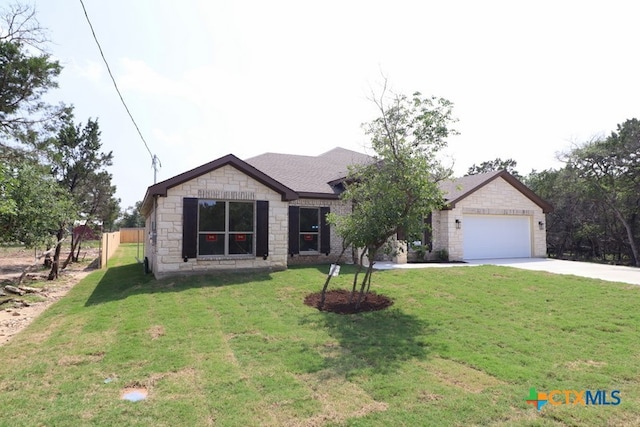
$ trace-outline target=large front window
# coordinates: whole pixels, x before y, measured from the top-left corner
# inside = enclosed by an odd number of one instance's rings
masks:
[[[319,250],[320,211],[318,208],[300,208],[300,252],[318,252]]]
[[[247,255],[255,253],[253,247],[254,236],[254,202],[241,202],[206,200],[198,200],[198,255]]]

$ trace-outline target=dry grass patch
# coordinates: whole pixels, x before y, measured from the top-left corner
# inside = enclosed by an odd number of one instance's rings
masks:
[[[570,370],[581,370],[589,368],[600,368],[608,365],[606,362],[601,362],[590,360],[575,360],[577,361],[572,361],[565,364],[565,367]]]
[[[430,373],[437,377],[440,382],[447,385],[451,385],[472,393],[480,393],[488,388],[504,384],[502,381],[482,371],[458,362],[449,359],[435,358],[435,359],[421,363]]]
[[[357,385],[348,381],[342,376],[334,374],[329,371],[325,370],[316,373],[297,375],[297,379],[310,389],[312,397],[321,404],[322,409],[320,413],[304,420],[283,420],[281,425],[310,427],[319,426],[329,423],[341,423],[350,418],[362,417],[374,412],[387,411],[388,403],[376,401],[365,391]],[[278,417],[277,413],[273,416]]]
[[[74,366],[86,364],[91,363],[95,363],[99,362],[104,358],[105,352],[96,352],[91,354],[81,355],[63,355],[58,361],[58,366]]]
[[[150,328],[149,328],[147,332],[151,337],[152,340],[156,340],[165,335],[165,330],[163,326],[161,325],[155,325]]]
[[[525,410],[519,408],[511,407],[511,411],[502,419],[498,420],[491,425],[494,427],[508,427],[522,425],[538,425],[534,422],[540,419],[540,413],[532,408],[530,407]],[[565,426],[565,424],[547,419],[545,426],[546,425],[550,425]]]
[[[444,399],[444,396],[433,393],[426,391],[422,391],[418,396],[418,401],[423,403],[430,402],[435,402]]]

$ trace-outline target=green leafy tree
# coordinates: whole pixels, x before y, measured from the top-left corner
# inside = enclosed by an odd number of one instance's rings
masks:
[[[626,243],[630,250],[633,263],[638,266],[640,262],[636,229],[640,210],[640,122],[636,119],[630,119],[617,126],[617,130],[606,138],[594,140],[574,149],[565,156],[568,167],[572,168],[585,183],[598,205],[615,216],[623,228],[626,235]]]
[[[69,195],[58,184],[42,167],[32,162],[24,161],[12,166],[10,173],[14,178],[13,185],[6,188],[8,198],[14,202],[14,209],[0,213],[0,241],[4,243],[11,242],[20,242],[29,247],[45,244],[54,244],[53,235],[59,224],[75,212],[75,206]]]
[[[59,113],[61,108],[52,106],[44,102],[42,97],[48,90],[57,87],[56,79],[61,70],[61,66],[46,53],[42,49],[46,41],[43,30],[36,21],[34,9],[29,6],[15,5],[10,7],[3,12],[0,34],[0,131],[6,135],[22,131],[31,124],[44,122]]]
[[[474,175],[488,172],[495,171],[505,170],[518,179],[522,179],[522,176],[518,173],[516,169],[517,165],[516,161],[512,159],[508,159],[504,160],[500,158],[496,158],[496,159],[488,161],[483,162],[478,165],[475,164],[470,167],[465,175]]]
[[[586,230],[594,231],[592,225],[596,217],[593,202],[583,181],[571,167],[565,167],[557,170],[532,171],[526,178],[526,184],[538,195],[553,205],[554,211],[546,215],[546,229],[548,254],[558,258],[564,258],[568,253],[573,257],[578,256],[583,246],[583,240],[588,239],[592,247],[597,246],[594,240],[594,235]]]
[[[0,10],[0,199],[0,229],[2,233],[0,240],[20,242],[29,245],[38,244],[50,238],[53,225],[61,218],[69,216],[70,202],[66,194],[60,191],[48,171],[39,166],[38,154],[29,143],[29,135],[35,135],[38,127],[45,127],[66,109],[61,106],[52,106],[43,101],[43,95],[51,89],[57,87],[56,79],[61,70],[60,64],[44,51],[47,39],[35,16],[35,9],[30,6],[15,4]]]
[[[341,197],[352,205],[352,213],[341,216],[329,214],[328,221],[332,223],[347,245],[362,249],[369,261],[369,266],[362,280],[356,306],[360,304],[365,294],[369,292],[376,255],[386,246],[392,237],[400,233],[409,236],[421,235],[424,225],[424,219],[432,210],[440,208],[445,201],[437,183],[451,176],[451,170],[443,166],[438,158],[438,154],[446,145],[446,138],[456,132],[449,127],[454,121],[452,114],[452,103],[446,99],[433,97],[423,97],[418,91],[410,97],[404,95],[387,93],[386,84],[379,97],[373,99],[381,116],[363,125],[365,132],[371,139],[371,146],[375,154],[375,163],[351,168],[346,183],[346,188]],[[358,275],[357,273],[354,282],[354,295]]]
[[[119,209],[114,209],[113,196],[115,189],[111,184],[111,176],[104,169],[112,164],[113,152],[105,153],[101,151],[100,131],[97,120],[89,119],[85,125],[73,124],[73,115],[69,115],[64,118],[64,123],[55,136],[38,143],[37,146],[50,169],[52,175],[63,189],[70,194],[78,209],[75,215],[60,222],[56,232],[57,239],[60,243],[67,233],[74,221],[84,219],[85,223],[90,222],[107,214],[113,216]],[[58,275],[61,247],[59,243],[54,254],[51,271],[49,275],[50,280],[56,279]],[[70,253],[74,252],[78,243],[74,240]]]
[[[145,226],[145,219],[140,212],[140,208],[142,204],[142,200],[135,203],[135,206],[130,206],[121,213],[121,218],[118,222],[118,228],[137,228]]]

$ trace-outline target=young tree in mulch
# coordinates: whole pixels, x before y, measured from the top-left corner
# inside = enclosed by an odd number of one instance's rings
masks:
[[[362,126],[371,139],[371,146],[375,154],[373,163],[350,168],[341,199],[351,204],[352,212],[345,215],[328,214],[328,220],[343,238],[345,243],[361,250],[360,260],[348,301],[353,307],[354,312],[360,311],[366,298],[372,294],[370,290],[375,259],[379,252],[389,245],[390,239],[402,233],[406,236],[421,235],[424,225],[424,219],[430,212],[443,206],[444,200],[438,184],[451,176],[451,169],[443,166],[437,154],[446,146],[446,137],[457,133],[449,127],[455,120],[452,116],[452,103],[446,99],[433,97],[423,97],[418,91],[410,97],[388,91],[386,79],[381,94],[372,98],[381,116]],[[327,281],[316,306],[322,310],[332,310],[325,295],[328,287]],[[357,285],[365,255],[369,265],[357,290]]]

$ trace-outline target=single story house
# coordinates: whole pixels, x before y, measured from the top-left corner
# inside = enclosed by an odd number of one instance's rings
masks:
[[[341,148],[336,148],[317,156],[308,156],[268,153],[244,160],[230,154],[151,186],[147,190],[140,210],[146,219],[147,244],[145,248],[145,262],[157,278],[175,274],[206,272],[211,270],[284,269],[291,264],[333,262],[341,250],[341,240],[325,220],[327,212],[350,213],[350,205],[339,199],[349,166],[371,162],[371,156]],[[446,192],[447,206],[431,215],[432,231],[425,234],[425,242],[434,251],[445,249],[451,260],[502,257],[546,257],[545,213],[552,207],[510,174],[501,171],[465,177],[445,183],[441,188]],[[406,255],[396,257],[396,262],[406,262]]]

